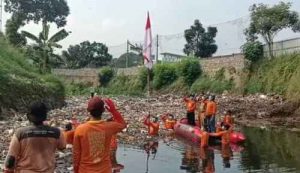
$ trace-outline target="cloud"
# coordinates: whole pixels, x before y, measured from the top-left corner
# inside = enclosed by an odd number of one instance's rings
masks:
[[[102,30],[105,31],[109,31],[114,29],[118,29],[122,27],[126,24],[126,21],[124,20],[109,18],[107,18],[103,20],[101,26],[102,24]]]

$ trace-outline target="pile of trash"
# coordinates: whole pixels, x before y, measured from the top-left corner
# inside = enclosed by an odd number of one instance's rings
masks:
[[[119,143],[135,146],[142,146],[149,138],[147,135],[147,128],[143,125],[143,121],[146,115],[150,114],[158,117],[166,113],[172,113],[177,120],[185,116],[185,105],[181,96],[173,95],[161,95],[148,98],[134,97],[113,97],[118,109],[124,117],[129,126],[118,136]],[[218,117],[223,114],[224,111],[230,109],[233,113],[237,122],[241,122],[241,124],[249,124],[249,122],[253,122],[258,125],[260,120],[264,123],[266,120],[271,121],[270,119],[276,120],[276,117],[285,118],[290,118],[291,112],[298,108],[292,106],[288,107],[289,103],[280,97],[276,96],[256,95],[244,97],[240,96],[222,95],[216,98],[218,109]],[[54,109],[49,112],[48,122],[50,125],[63,128],[68,121],[72,118],[76,118],[81,123],[85,121],[88,116],[86,109],[87,103],[89,98],[86,96],[82,96],[78,97],[71,97],[66,100],[65,106],[60,109]],[[0,121],[0,129],[1,133],[0,140],[0,165],[2,165],[6,155],[10,140],[14,132],[17,128],[25,126],[29,124],[25,114],[19,114],[15,112],[12,112],[5,121]],[[57,153],[59,172],[67,172],[71,170],[71,149],[68,149],[63,152],[59,152]],[[161,129],[159,138],[165,138],[167,131]],[[300,117],[292,117],[293,122],[300,122]],[[105,113],[103,118],[105,119],[110,117],[109,113]],[[288,115],[280,116],[281,113],[285,113]],[[287,106],[290,110],[286,110]]]

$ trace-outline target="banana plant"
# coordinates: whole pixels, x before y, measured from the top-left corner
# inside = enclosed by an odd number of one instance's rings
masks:
[[[63,29],[59,31],[49,38],[49,34],[50,26],[45,22],[43,22],[43,26],[42,31],[38,34],[40,35],[36,36],[30,32],[24,31],[21,32],[25,37],[34,41],[34,43],[31,47],[31,52],[34,52],[31,56],[32,60],[37,64],[42,72],[47,72],[50,70],[50,66],[51,64],[59,62],[59,63],[63,63],[62,57],[61,59],[59,55],[54,54],[54,49],[57,48],[62,48],[62,47],[58,42],[64,39],[68,36],[70,32],[68,32],[64,29]]]

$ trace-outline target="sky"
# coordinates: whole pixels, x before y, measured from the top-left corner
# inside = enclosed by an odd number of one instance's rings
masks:
[[[192,25],[194,20],[199,19],[205,26],[223,23],[229,21],[249,15],[249,6],[255,3],[276,4],[280,0],[67,0],[70,10],[70,14],[68,17],[68,22],[65,28],[73,33],[62,42],[64,49],[71,44],[74,45],[86,40],[101,42],[109,46],[119,45],[123,43],[128,39],[134,41],[139,41],[144,39],[144,31],[147,11],[149,11],[152,25],[152,31],[153,35],[165,35],[181,33]],[[36,25],[31,23],[20,29],[38,34],[41,29],[41,25]],[[300,12],[300,0],[282,0],[285,2],[293,2],[292,9]],[[4,22],[11,16],[5,12],[3,15]],[[50,29],[52,33],[58,31],[54,24]]]

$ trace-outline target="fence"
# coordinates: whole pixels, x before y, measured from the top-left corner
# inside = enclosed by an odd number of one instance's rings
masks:
[[[88,84],[94,86],[98,86],[99,84],[99,79],[98,77],[99,69],[83,68],[81,69],[53,69],[52,72],[53,74],[61,77],[66,81],[77,83],[83,83]]]
[[[243,54],[232,54],[230,55],[218,56],[210,58],[205,59],[201,59],[200,62],[202,68],[204,72],[210,75],[212,75],[218,70],[222,68],[232,68],[236,70],[240,70],[244,68],[245,60]],[[53,68],[52,73],[58,76],[60,76],[65,80],[71,82],[80,83],[84,83],[89,84],[95,86],[99,85],[99,76],[98,76],[100,69],[96,69],[84,68],[82,69],[54,69]],[[118,75],[125,75],[129,76],[133,75],[137,75],[141,67],[133,67],[129,68],[122,68],[116,69],[117,76]]]
[[[292,54],[290,53],[300,52],[300,37],[297,38],[296,38],[285,40],[279,41],[274,43],[273,48],[273,54],[274,56],[278,56],[286,54]],[[264,55],[267,56],[269,55],[269,53],[267,45],[264,45]]]
[[[211,26],[217,27],[218,32],[215,38],[216,43],[218,47],[217,51],[214,55],[216,56],[241,53],[241,46],[246,42],[246,38],[244,32],[247,27],[249,27],[250,21],[250,16],[246,16],[230,21],[216,24],[208,25]],[[184,30],[180,33],[167,35],[159,34],[153,38],[152,50],[154,56],[158,51],[158,59],[161,60],[162,58],[161,53],[170,53],[174,54],[183,55],[183,49],[186,42],[184,35]],[[274,45],[274,54],[278,55],[282,53],[290,53],[299,50],[299,43],[300,33],[295,33],[288,29],[284,29],[276,35],[275,41],[279,41],[279,42]],[[109,52],[114,58],[119,58],[122,54],[126,53],[127,47],[126,41],[125,43],[115,46],[108,46]],[[132,42],[133,44],[142,45],[144,41],[135,41],[137,42]],[[286,40],[289,38],[297,38],[295,39]],[[260,41],[264,42],[263,41],[260,37]],[[191,21],[191,25],[194,23]],[[208,28],[205,25],[204,28]],[[290,46],[290,44],[295,46]],[[280,40],[285,40],[281,41]]]

